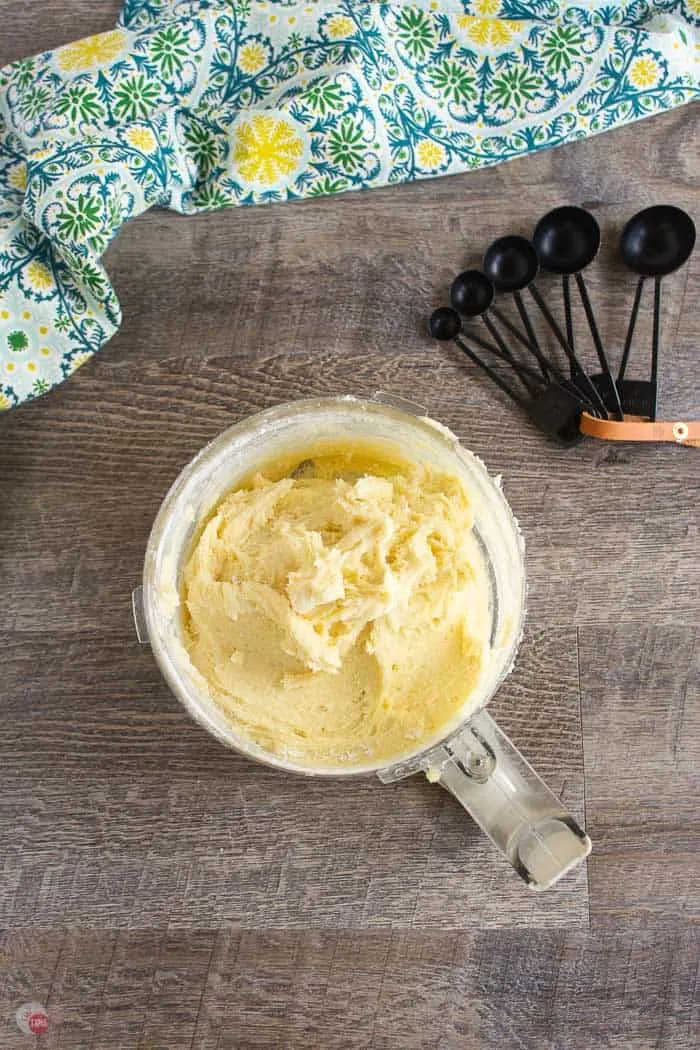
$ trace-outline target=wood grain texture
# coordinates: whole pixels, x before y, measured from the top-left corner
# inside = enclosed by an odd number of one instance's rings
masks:
[[[91,0],[70,0],[60,3],[43,0],[2,0],[0,7],[2,26],[0,41],[0,66],[27,56],[64,45],[81,37],[113,29],[123,4],[118,0],[100,0],[99,4]]]
[[[4,1050],[22,1050],[29,1042],[11,1026],[12,1005],[38,997],[48,1002],[52,1028],[40,1045],[52,1050],[303,1050],[310,1046],[338,1050],[491,1050],[495,1047],[523,1050],[590,1050],[591,1046],[630,1050],[696,1050],[700,1020],[696,992],[699,942],[698,933],[605,931],[595,936],[579,931],[504,931],[448,933],[441,931],[250,931],[228,930],[187,932],[45,932],[6,936],[0,958],[0,1036]]]
[[[515,175],[512,193],[520,218],[508,224],[503,217],[501,168],[460,179],[266,209],[242,209],[188,220],[155,212],[128,226],[109,254],[108,265],[122,298],[126,318],[121,332],[72,382],[1,423],[8,497],[0,516],[7,538],[0,558],[13,598],[0,613],[0,628],[33,632],[121,628],[124,597],[137,580],[147,535],[160,499],[189,457],[227,424],[277,401],[313,394],[392,392],[412,397],[458,433],[506,482],[506,492],[526,532],[531,616],[548,625],[596,623],[606,617],[645,621],[648,594],[654,594],[654,622],[692,621],[699,598],[698,574],[688,569],[697,551],[697,463],[692,449],[608,445],[590,440],[571,451],[550,444],[454,353],[432,344],[423,331],[430,308],[444,299],[453,272],[485,247],[497,230],[530,228],[543,206],[526,187],[564,150],[503,166]],[[692,269],[664,281],[664,338],[669,347],[665,372],[673,380],[663,410],[671,416],[700,414],[695,335],[680,306]],[[603,255],[605,287],[591,275],[591,292],[622,339],[633,282]],[[610,236],[641,202],[638,197],[596,207]],[[587,169],[603,138],[572,146]],[[666,141],[691,115],[682,111],[663,118]],[[680,182],[672,199],[692,208],[693,194]],[[632,153],[639,128],[619,131]],[[466,210],[470,219],[452,230],[448,218]],[[657,122],[644,125],[654,144]],[[474,185],[474,208],[464,205]],[[562,189],[546,203],[562,200]]]
[[[592,899],[592,923],[607,925],[611,919],[636,926],[674,922],[681,926],[700,920],[700,825],[698,821],[698,789],[700,785],[700,633],[696,626],[634,628],[624,625],[581,629],[580,634],[581,697],[586,766],[588,830],[598,846],[589,864]]]
[[[9,837],[4,853],[4,892],[0,897],[0,926],[84,924],[125,928],[154,923],[194,927],[228,922],[244,927],[470,926],[476,910],[481,926],[503,926],[504,907],[513,926],[587,926],[588,920],[587,879],[583,867],[547,897],[528,893],[451,797],[419,776],[384,788],[374,777],[346,782],[297,779],[254,764],[222,748],[191,722],[161,682],[151,656],[128,635],[40,646],[10,635],[4,649],[11,680],[26,683],[23,693],[8,699],[2,715],[5,755],[1,812]],[[565,629],[527,634],[515,673],[499,697],[493,710],[583,823],[583,776],[575,633]],[[67,684],[59,680],[72,660],[81,662],[81,672]]]
[[[586,277],[611,357],[619,355],[635,282],[615,257],[620,226],[638,207],[664,200],[699,214],[697,110],[686,108],[613,133],[466,176],[319,201],[182,219],[158,210],[127,226],[105,259],[124,307],[124,326],[108,347],[60,389],[0,420],[0,927],[0,1046],[12,1050],[32,1044],[15,1029],[14,1010],[32,998],[50,1004],[53,1027],[41,1045],[62,1050],[241,1050],[252,1048],[484,1050],[688,1050],[698,1045],[698,612],[700,608],[698,456],[685,448],[585,444],[565,451],[544,441],[454,350],[437,347],[425,334],[426,317],[445,299],[455,272],[477,262],[492,238],[508,231],[528,234],[542,212],[560,203],[586,203],[603,226],[602,251]],[[492,705],[499,719],[595,840],[591,862],[547,896],[528,895],[450,797],[416,777],[386,788],[370,780],[320,785],[254,766],[210,741],[169,696],[148,651],[136,646],[129,609],[151,523],[166,489],[191,456],[230,422],[277,402],[311,394],[373,394],[378,388],[416,401],[457,432],[504,482],[526,538],[529,585],[528,629],[517,669]],[[700,415],[700,317],[696,303],[700,256],[663,283],[662,416],[680,418]],[[0,0],[0,64],[112,26],[120,2]],[[650,336],[647,309],[631,367],[642,375]],[[543,276],[541,289],[560,312],[558,281]],[[578,347],[591,364],[591,343],[579,322]]]

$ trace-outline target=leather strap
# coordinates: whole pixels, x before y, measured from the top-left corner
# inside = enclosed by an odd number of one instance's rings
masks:
[[[605,440],[643,442],[668,442],[700,448],[700,421],[687,422],[683,421],[661,421],[651,422],[643,417],[632,415],[626,415],[624,421],[604,420],[583,412],[581,416],[580,429],[582,433]]]

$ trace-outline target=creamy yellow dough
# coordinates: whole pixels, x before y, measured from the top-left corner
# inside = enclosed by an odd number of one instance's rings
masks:
[[[352,765],[387,760],[417,749],[460,714],[480,678],[488,645],[488,592],[486,576],[472,532],[472,509],[460,480],[426,465],[394,461],[356,449],[305,458],[281,477],[280,468],[263,471],[221,500],[198,536],[183,572],[184,640],[191,662],[208,683],[210,693],[242,734],[266,750],[306,766]]]

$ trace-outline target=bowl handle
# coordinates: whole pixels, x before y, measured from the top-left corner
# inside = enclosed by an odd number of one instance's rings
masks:
[[[485,710],[481,710],[453,737],[431,753],[431,764],[423,770],[430,781],[439,783],[460,802],[532,890],[548,889],[590,853],[592,842]]]

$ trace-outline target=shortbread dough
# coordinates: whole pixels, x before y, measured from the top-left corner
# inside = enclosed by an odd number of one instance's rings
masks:
[[[380,456],[346,450],[303,459],[284,477],[274,470],[260,472],[219,502],[197,538],[182,574],[184,644],[192,663],[241,736],[283,758],[314,769],[394,760],[436,739],[436,732],[459,720],[483,670],[490,626],[487,577],[472,530],[473,513],[466,490],[458,479],[427,464],[384,461]]]

